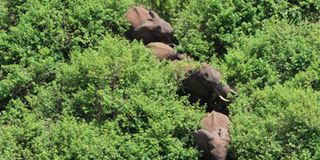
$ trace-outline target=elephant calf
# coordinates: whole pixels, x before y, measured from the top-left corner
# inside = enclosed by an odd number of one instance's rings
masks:
[[[171,47],[170,46],[160,42],[151,42],[153,43],[149,43],[146,47],[151,49],[158,59],[161,60],[167,59],[168,60],[181,60],[183,59],[183,55],[176,53],[176,51]]]
[[[199,149],[203,151],[203,155],[205,159],[216,160],[223,160],[227,159],[228,151],[228,146],[230,142],[228,127],[231,122],[227,116],[218,112],[213,111],[201,120],[201,129],[194,132],[193,135],[195,143],[198,147]]]

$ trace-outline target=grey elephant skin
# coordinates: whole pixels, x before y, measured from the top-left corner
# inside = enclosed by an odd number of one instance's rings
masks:
[[[126,34],[127,37],[132,40],[134,39],[141,40],[146,45],[152,42],[162,42],[166,44],[175,45],[173,44],[178,44],[178,40],[177,39],[174,35],[172,26],[167,22],[161,18],[158,14],[153,11],[149,11],[143,7],[133,7],[127,10],[126,17],[127,19],[131,25],[130,29]]]
[[[200,101],[200,104],[208,104],[209,108],[210,108],[209,112],[215,110],[223,113],[228,115],[228,111],[226,107],[230,101],[227,97],[228,93],[236,93],[227,85],[223,85],[221,81],[221,73],[213,68],[208,64],[203,64],[201,69],[190,71],[189,75],[184,79],[182,81],[182,88],[179,92],[179,94],[185,94],[183,95],[190,94],[189,100],[193,103],[199,101]]]
[[[193,133],[193,135],[195,143],[199,149],[203,151],[203,159],[216,160],[226,160],[228,156],[228,146],[230,143],[230,139],[229,132],[228,128],[231,122],[227,116],[218,112],[213,111],[203,118],[200,123],[202,128],[198,130]]]
[[[145,23],[147,20],[151,20],[152,19],[151,15],[150,15],[148,10],[141,6],[137,6],[129,9],[128,10],[126,13],[126,17],[129,22],[131,25],[131,27],[136,28],[141,25]]]
[[[160,60],[182,60],[184,58],[183,55],[176,53],[176,52],[172,47],[161,42],[152,42],[145,46],[150,49],[155,56]]]

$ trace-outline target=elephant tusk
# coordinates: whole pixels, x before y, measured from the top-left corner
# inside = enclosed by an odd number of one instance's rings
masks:
[[[231,101],[225,98],[221,95],[219,95],[219,98],[225,102],[229,102]]]
[[[230,92],[234,94],[238,95],[238,93],[231,89],[230,88]]]

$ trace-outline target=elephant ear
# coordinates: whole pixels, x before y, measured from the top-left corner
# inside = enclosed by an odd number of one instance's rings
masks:
[[[195,131],[193,134],[194,139],[196,144],[199,148],[200,149],[207,152],[211,150],[210,145],[209,147],[209,142],[213,140],[214,138],[214,136],[210,133],[207,131],[203,129],[202,129]]]
[[[129,22],[132,26],[134,28],[135,28],[143,24],[145,20],[151,19],[152,21],[152,18],[147,9],[144,8],[146,7],[140,6],[135,6],[137,7],[133,7],[129,9],[128,10],[125,15],[126,15],[126,17]]]

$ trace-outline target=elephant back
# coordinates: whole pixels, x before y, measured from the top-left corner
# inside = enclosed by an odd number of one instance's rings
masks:
[[[207,115],[207,116],[202,119],[200,123],[202,128],[210,132],[213,132],[220,129],[220,128],[227,129],[231,122],[227,116],[223,114],[218,112],[212,111],[212,112]]]

